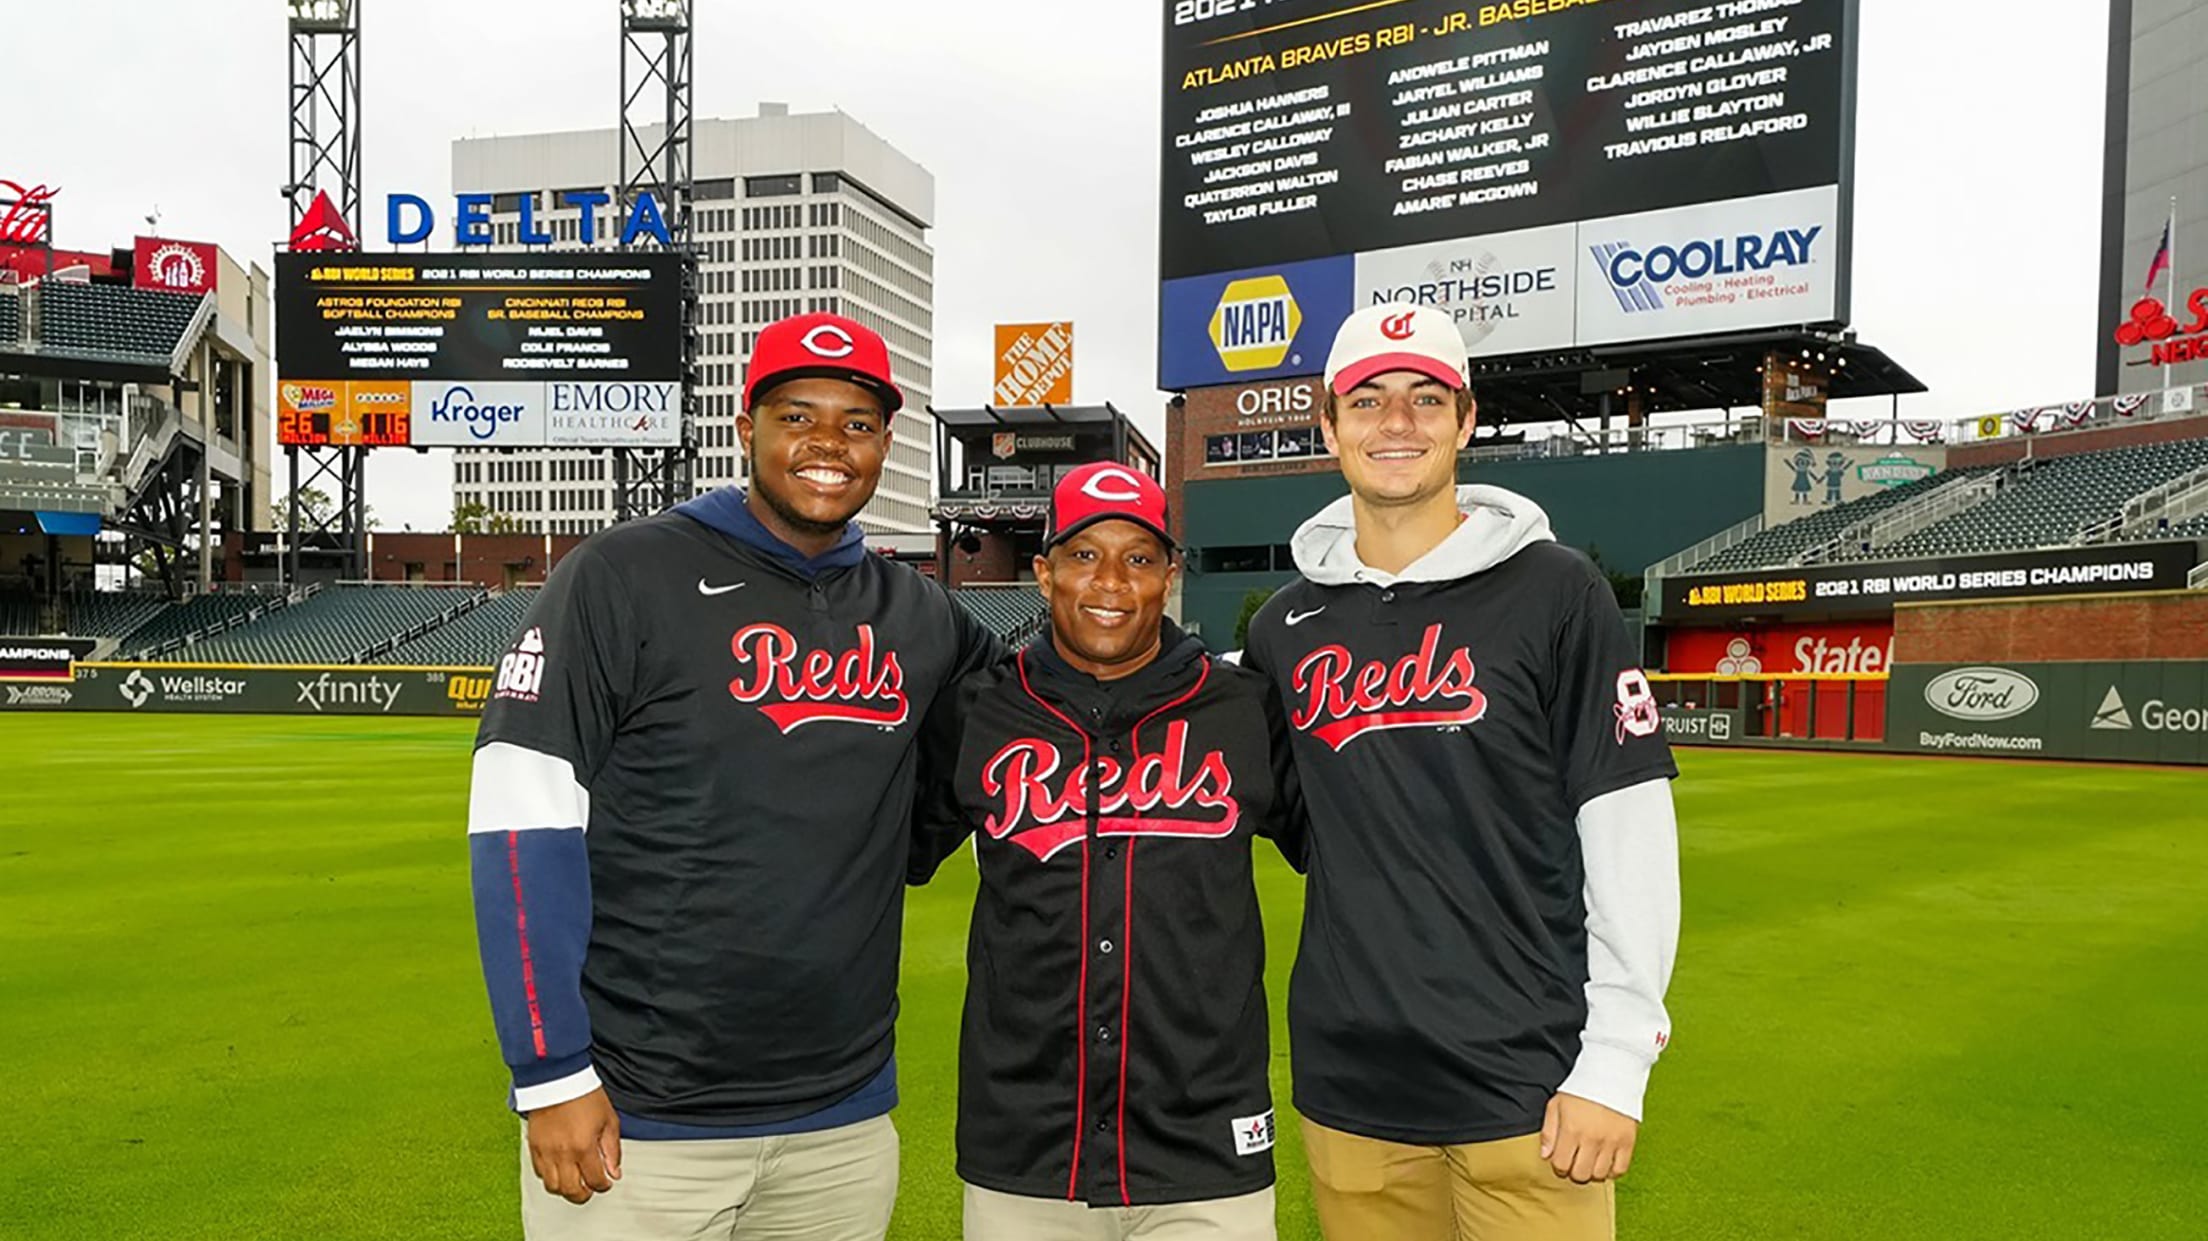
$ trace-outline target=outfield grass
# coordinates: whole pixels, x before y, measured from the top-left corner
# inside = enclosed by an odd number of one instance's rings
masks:
[[[1682,754],[1687,927],[1672,1001],[1678,1035],[1650,1094],[1651,1121],[1621,1200],[1622,1237],[1710,1241],[1732,1238],[2197,1238],[2208,1230],[2208,1080],[2200,1047],[2208,1015],[2208,774],[2127,768],[1698,751]],[[515,1134],[474,960],[462,824],[470,726],[461,722],[0,716],[0,1043],[9,1057],[0,1176],[0,1238],[388,1238],[408,1241],[515,1237]],[[972,869],[955,864],[910,906],[901,1043],[905,1177],[895,1238],[956,1236],[950,1140],[956,1024]],[[1272,938],[1276,1014],[1292,954],[1300,883],[1267,855],[1260,875]],[[1283,1126],[1281,1236],[1314,1238],[1294,1125]],[[1275,1072],[1286,1105],[1285,1050]]]

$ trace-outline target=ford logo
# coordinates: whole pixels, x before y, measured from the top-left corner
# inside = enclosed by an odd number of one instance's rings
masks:
[[[2004,668],[1979,666],[1956,669],[1937,676],[1926,685],[1925,696],[1928,705],[1945,715],[1962,720],[1989,721],[2011,718],[2029,710],[2039,700],[2040,690],[2032,678]]]

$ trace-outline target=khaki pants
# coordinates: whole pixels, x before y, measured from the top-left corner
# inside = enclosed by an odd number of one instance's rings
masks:
[[[964,1241],[1275,1241],[1274,1190],[1270,1187],[1255,1193],[1227,1198],[1148,1207],[1091,1207],[1081,1202],[1005,1194],[967,1184],[964,1193]]]
[[[1549,1163],[1540,1157],[1538,1135],[1451,1146],[1412,1146],[1358,1136],[1330,1129],[1305,1119],[1302,1124],[1318,1218],[1326,1241],[1615,1241],[1615,1197],[1610,1182],[1581,1185],[1555,1175]]]
[[[899,1172],[899,1140],[889,1117],[884,1116],[848,1126],[807,1134],[747,1139],[622,1142],[622,1178],[609,1190],[578,1206],[548,1192],[534,1173],[524,1140],[521,1155],[521,1206],[526,1241],[882,1241],[891,1219]]]

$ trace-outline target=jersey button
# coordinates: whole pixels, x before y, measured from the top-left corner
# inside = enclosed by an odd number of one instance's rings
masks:
[[[1106,855],[1107,860],[1116,860],[1119,851],[1116,845],[1106,847]]]
[[[1394,601],[1395,593],[1393,590],[1383,590],[1380,596],[1382,603],[1389,603]]]
[[[1100,1042],[1110,1043],[1112,1037],[1110,1027],[1100,1025],[1097,1029],[1097,1037]]]
[[[1114,944],[1110,939],[1105,939],[1099,942],[1099,951],[1104,954],[1109,955],[1114,951]]]

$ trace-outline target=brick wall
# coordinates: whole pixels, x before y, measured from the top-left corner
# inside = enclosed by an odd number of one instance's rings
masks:
[[[2189,417],[2051,435],[2017,436],[1950,447],[1947,456],[1948,469],[1960,469],[2009,464],[2028,455],[2049,458],[2106,449],[2172,442],[2208,436],[2208,417]]]
[[[1005,583],[1017,581],[1019,568],[1012,538],[994,533],[981,535],[979,549],[971,554],[959,548],[956,540],[951,541],[948,556],[947,583],[952,589],[972,583]]]
[[[369,576],[377,581],[407,581],[409,564],[420,564],[424,580],[435,582],[461,581],[501,587],[511,578],[517,584],[542,583],[554,565],[583,541],[581,536],[550,536],[526,534],[376,533],[371,536]]]
[[[2025,601],[1999,600],[1898,606],[1895,615],[1894,659],[1900,663],[1982,663],[2208,659],[2208,590]]]

